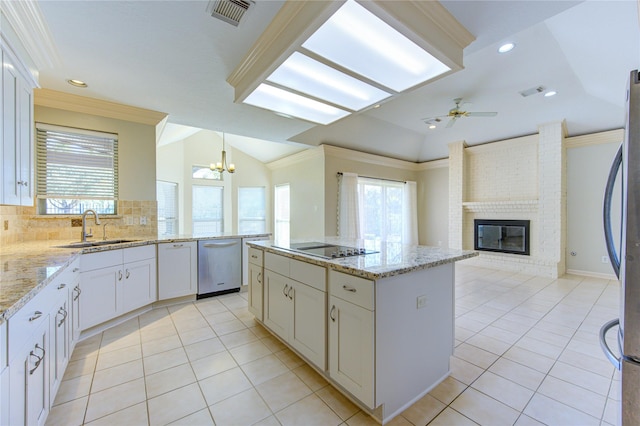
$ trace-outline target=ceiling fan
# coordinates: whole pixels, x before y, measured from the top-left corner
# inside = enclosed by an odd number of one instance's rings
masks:
[[[462,97],[454,99],[455,107],[450,110],[448,114],[440,116],[425,118],[422,119],[426,124],[435,126],[436,124],[441,122],[445,118],[449,117],[450,119],[446,126],[446,128],[452,127],[455,123],[458,118],[463,117],[492,117],[497,115],[497,112],[470,112],[461,110]]]

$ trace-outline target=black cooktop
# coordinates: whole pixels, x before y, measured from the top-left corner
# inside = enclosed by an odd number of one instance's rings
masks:
[[[305,242],[301,243],[293,243],[286,247],[281,247],[289,250],[320,257],[330,259],[370,254],[379,252],[359,247],[354,247],[318,242]]]

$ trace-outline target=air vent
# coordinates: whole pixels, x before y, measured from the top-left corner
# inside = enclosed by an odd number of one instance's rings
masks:
[[[539,86],[525,90],[518,92],[522,95],[520,96],[526,97],[540,93],[544,92],[545,90],[544,86]]]
[[[237,27],[240,21],[251,5],[254,1],[238,0],[214,0],[209,2],[207,9],[208,13],[210,13],[212,17],[220,19]]]

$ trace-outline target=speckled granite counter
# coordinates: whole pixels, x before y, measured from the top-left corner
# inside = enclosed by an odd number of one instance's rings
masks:
[[[10,317],[33,297],[81,254],[105,251],[158,243],[194,241],[201,239],[258,237],[267,237],[271,234],[253,234],[243,235],[225,233],[221,234],[161,236],[153,238],[132,236],[126,238],[133,241],[125,243],[77,248],[62,248],[57,246],[69,244],[69,241],[37,241],[5,245],[0,248],[0,324]]]
[[[328,259],[287,250],[281,247],[288,247],[288,243],[274,243],[274,241],[254,241],[247,244],[264,250],[307,262],[328,267],[334,270],[374,280],[412,272],[462,260],[477,256],[477,252],[466,250],[444,249],[437,247],[403,245],[399,243],[391,243],[362,240],[351,240],[332,237],[312,238],[303,241],[323,242],[353,247],[361,247],[378,252],[370,254],[332,259]],[[291,242],[304,242],[300,240]]]

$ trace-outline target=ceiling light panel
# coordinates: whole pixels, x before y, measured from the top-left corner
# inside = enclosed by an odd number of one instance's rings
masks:
[[[266,80],[274,83],[317,98],[323,99],[331,103],[356,111],[360,110],[391,96],[391,94],[352,77],[298,52],[294,52],[291,56],[270,75]]]
[[[309,121],[326,125],[338,120],[350,114],[349,112],[332,106],[264,83],[262,83],[243,101],[245,103]]]
[[[438,60],[419,46],[363,7],[353,1],[349,0],[339,9],[314,33],[301,46],[320,56],[353,72],[395,91],[400,92],[431,79],[450,70],[450,68]]]

